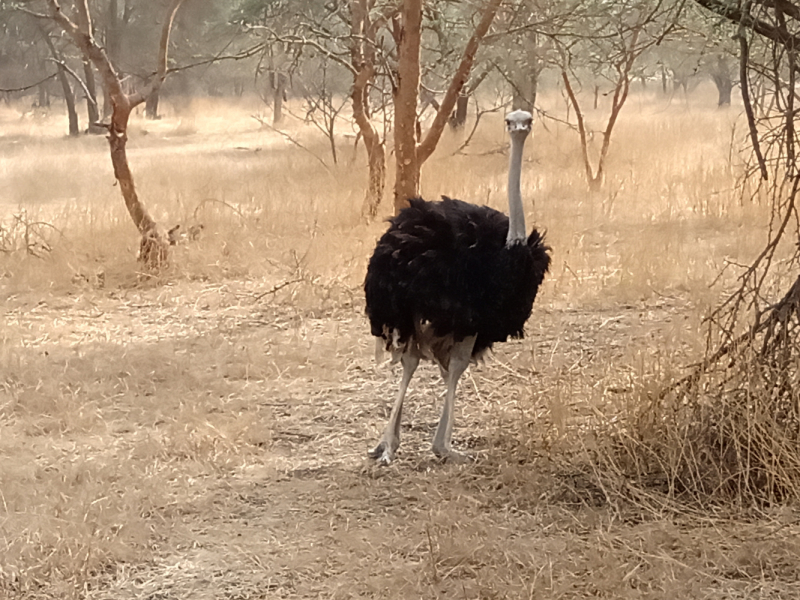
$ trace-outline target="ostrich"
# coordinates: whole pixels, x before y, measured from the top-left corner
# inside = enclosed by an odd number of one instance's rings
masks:
[[[376,343],[392,353],[392,362],[401,362],[403,370],[399,391],[382,438],[368,456],[384,464],[391,463],[400,442],[400,425],[404,398],[411,379],[421,359],[435,360],[447,387],[443,410],[434,436],[432,450],[440,459],[461,460],[465,458],[450,448],[455,397],[458,381],[470,362],[479,359],[496,342],[505,342],[508,337],[521,338],[538,289],[549,266],[550,258],[542,236],[535,230],[526,238],[520,183],[523,147],[532,125],[532,114],[518,110],[507,114],[506,123],[511,142],[508,188],[509,217],[494,209],[444,197],[438,203],[412,198],[407,207],[391,220],[389,229],[380,239],[370,260],[365,281],[366,311]]]

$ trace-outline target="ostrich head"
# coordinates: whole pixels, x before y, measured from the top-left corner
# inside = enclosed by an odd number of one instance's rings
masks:
[[[516,134],[524,138],[531,132],[533,118],[530,112],[520,110],[516,110],[506,115],[505,121],[508,132],[512,135]]]
[[[511,140],[511,147],[508,178],[509,226],[507,245],[526,241],[524,213],[520,185],[523,147],[526,139],[531,131],[533,119],[531,113],[521,110],[517,110],[507,114],[505,121]]]

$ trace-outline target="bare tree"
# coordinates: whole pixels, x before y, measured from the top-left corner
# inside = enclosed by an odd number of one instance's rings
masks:
[[[47,0],[48,14],[70,37],[86,59],[92,63],[102,78],[113,107],[107,137],[109,143],[111,159],[115,175],[128,211],[141,236],[139,259],[150,269],[158,268],[168,263],[168,241],[139,198],[136,191],[126,152],[128,122],[132,110],[160,88],[167,74],[167,57],[170,34],[175,15],[184,0],[171,0],[162,28],[156,72],[146,89],[129,94],[124,91],[122,83],[104,48],[94,38],[87,0],[75,0],[75,21],[65,14],[58,0]]]
[[[560,51],[562,57],[561,78],[569,104],[574,109],[586,177],[590,190],[598,190],[602,186],[613,132],[629,93],[636,61],[648,49],[659,43],[675,28],[675,17],[672,7],[664,7],[661,2],[652,3],[647,0],[633,0],[628,4],[612,7],[601,3],[596,6],[593,15],[584,15],[586,22],[574,24],[575,30],[569,34],[563,34]],[[594,81],[594,95],[596,107],[599,89],[598,81],[608,81],[611,85],[611,106],[605,126],[602,131],[601,144],[594,167],[591,156],[591,136],[574,82],[579,81],[577,69],[573,63],[577,61],[583,61],[583,72],[588,74]],[[587,26],[591,28],[591,33],[584,32]]]
[[[398,47],[397,81],[394,95],[396,176],[394,192],[394,207],[396,213],[408,205],[408,199],[419,195],[420,168],[434,151],[472,68],[478,50],[494,19],[502,0],[491,0],[485,5],[480,20],[462,53],[460,62],[451,80],[432,125],[422,140],[417,142],[417,105],[420,81],[420,49],[422,26],[422,0],[404,0],[399,17],[393,21],[393,34]]]
[[[581,152],[587,179],[590,190],[595,191],[601,188],[605,175],[605,164],[610,146],[612,133],[621,111],[627,99],[631,81],[631,72],[634,62],[644,49],[638,44],[642,26],[638,24],[622,36],[622,49],[612,61],[616,77],[613,82],[613,92],[610,113],[605,127],[602,133],[602,143],[597,160],[596,168],[593,168],[590,156],[590,142],[582,108],[572,85],[568,71],[568,65],[560,72],[568,98],[574,110],[580,139]]]
[[[731,105],[731,98],[735,80],[732,59],[724,53],[720,52],[709,61],[708,70],[709,74],[717,89],[718,93],[718,106],[722,107]]]

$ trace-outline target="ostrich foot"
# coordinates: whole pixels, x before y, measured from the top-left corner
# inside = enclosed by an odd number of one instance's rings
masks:
[[[432,450],[435,455],[443,462],[446,462],[454,464],[467,464],[475,462],[475,458],[467,454],[456,451],[451,448],[438,448],[434,446]]]
[[[389,465],[394,459],[396,450],[399,446],[399,442],[395,439],[384,439],[379,442],[377,446],[368,452],[368,457],[375,460],[382,465]]]

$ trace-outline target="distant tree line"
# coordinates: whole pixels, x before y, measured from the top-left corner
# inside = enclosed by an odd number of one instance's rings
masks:
[[[189,97],[259,95],[271,107],[272,127],[279,127],[289,98],[302,99],[304,120],[316,124],[329,140],[333,162],[339,160],[336,147],[337,122],[345,118],[355,130],[368,158],[363,216],[374,218],[385,195],[388,142],[394,151],[395,186],[392,200],[396,211],[419,192],[419,172],[446,128],[463,129],[475,105],[474,126],[484,112],[508,106],[538,112],[537,95],[544,85],[560,88],[570,109],[590,188],[601,187],[612,134],[633,83],[669,96],[688,91],[702,76],[713,80],[718,89],[721,107],[730,103],[736,85],[735,47],[726,28],[693,3],[678,0],[482,0],[476,4],[443,0],[239,0],[222,4],[213,0],[0,0],[0,91],[7,102],[29,103],[31,107],[48,107],[54,97],[66,108],[70,134],[106,133],[110,140],[127,140],[127,115],[141,103],[148,118],[159,118],[159,99],[169,95],[178,107]],[[164,240],[135,196],[130,170],[115,162],[115,173],[131,184],[121,185],[124,194],[129,187],[134,193],[124,198],[143,239]],[[599,107],[608,113],[597,137],[585,115]],[[145,253],[155,263],[166,261],[166,249]],[[112,148],[112,162],[124,157],[124,147]]]

